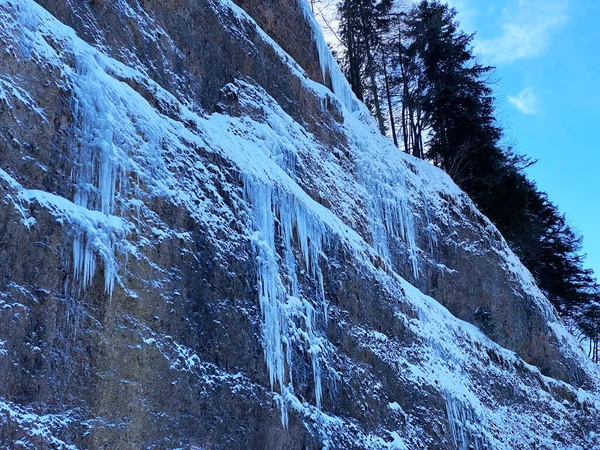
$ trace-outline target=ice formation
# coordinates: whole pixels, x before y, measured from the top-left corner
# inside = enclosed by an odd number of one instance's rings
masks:
[[[345,77],[342,73],[326,42],[321,29],[314,16],[310,8],[308,1],[300,0],[299,3],[303,11],[305,17],[310,26],[313,33],[313,40],[317,48],[319,61],[324,83],[327,84],[328,77],[331,82],[331,88],[333,92],[340,100],[348,111],[352,113],[359,111],[361,108]]]
[[[161,133],[165,132],[157,122],[155,112],[150,109],[144,100],[131,104],[125,100],[129,95],[128,88],[114,79],[112,75],[127,70],[117,64],[107,64],[107,58],[90,48],[76,37],[70,29],[59,27],[49,31],[44,13],[36,8],[23,8],[18,11],[18,19],[24,32],[20,41],[31,57],[49,59],[61,68],[73,93],[72,102],[74,149],[71,179],[74,190],[72,203],[78,208],[66,207],[65,199],[54,197],[52,202],[60,204],[60,209],[73,224],[73,274],[83,290],[91,283],[96,273],[98,257],[103,263],[105,292],[111,297],[119,276],[118,255],[131,252],[130,245],[124,240],[132,225],[120,219],[139,202],[133,198],[140,190],[135,181],[146,171],[139,163],[142,158],[153,158],[154,185],[160,183],[160,173],[164,169],[159,156],[161,149]],[[71,44],[73,67],[60,62],[61,56],[47,42],[45,36],[57,33]],[[50,196],[44,195],[44,201],[48,204]]]
[[[241,208],[250,212],[251,229],[239,231],[253,246],[264,353],[271,388],[280,402],[282,423],[287,424],[289,407],[317,419],[324,429],[343,425],[343,420],[314,410],[322,407],[324,393],[335,389],[336,373],[328,365],[331,348],[322,330],[327,324],[328,307],[323,270],[331,241],[347,247],[355,265],[370,271],[372,276],[419,315],[411,320],[398,313],[398,320],[411,329],[416,338],[427,342],[418,348],[419,361],[411,364],[403,349],[392,349],[389,336],[365,332],[370,351],[379,352],[381,361],[391,357],[390,367],[403,362],[403,376],[415,383],[434,385],[444,396],[449,427],[455,448],[484,449],[487,441],[475,429],[510,420],[511,411],[486,409],[477,401],[475,382],[468,377],[467,368],[475,362],[486,368],[488,360],[476,361],[488,348],[502,353],[513,364],[518,359],[510,352],[500,349],[473,327],[452,317],[443,307],[400,278],[390,266],[386,272],[370,264],[376,254],[388,263],[398,244],[404,245],[414,278],[419,277],[420,256],[435,251],[438,230],[433,221],[444,217],[438,193],[443,192],[461,202],[461,192],[438,170],[421,162],[414,164],[365,123],[366,111],[355,99],[331,55],[305,1],[300,2],[314,31],[324,80],[330,77],[333,91],[343,105],[344,127],[357,179],[336,177],[309,180],[319,188],[338,182],[339,203],[329,208],[319,204],[300,186],[293,169],[302,158],[320,152],[319,143],[259,88],[241,82],[240,103],[250,96],[253,108],[262,108],[265,124],[248,118],[215,114],[203,117],[194,114],[154,84],[152,94],[176,105],[179,116],[174,120],[155,111],[134,88],[118,79],[128,78],[140,83],[148,81],[139,70],[126,68],[88,46],[53,21],[50,26],[40,19],[45,13],[30,0],[15,0],[19,5],[23,48],[62,69],[74,89],[74,133],[78,140],[73,173],[74,201],[41,191],[26,189],[2,170],[0,175],[26,202],[38,202],[60,219],[68,220],[75,231],[73,262],[75,276],[85,288],[95,275],[97,257],[103,262],[106,292],[111,293],[119,280],[118,254],[132,251],[125,238],[130,230],[132,211],[143,205],[142,195],[168,197],[174,204],[188,209],[195,219],[214,228],[223,210],[216,214],[199,201],[189,201],[194,189],[209,191],[218,198],[187,142],[220,154],[239,172],[247,202]],[[301,354],[309,361],[314,387],[314,405],[299,402],[294,393],[294,355]],[[530,276],[507,248],[501,256],[507,267],[532,295],[541,297]],[[42,36],[55,33],[57,42],[68,41],[76,67],[70,69]],[[368,236],[361,236],[338,212],[355,210],[368,224]],[[193,372],[200,358],[183,350],[172,368]],[[192,164],[195,182],[183,187],[172,181],[175,171]],[[325,102],[326,89],[302,78],[308,89]],[[554,329],[565,349],[575,346],[558,323]],[[406,448],[401,437],[394,430],[389,448]],[[549,321],[556,320],[549,305],[540,300],[540,306]],[[247,20],[243,12],[225,0],[220,3]],[[173,165],[165,170],[166,148],[172,150]],[[428,249],[418,248],[420,235],[426,235]],[[337,176],[342,170],[331,165],[325,168]],[[474,353],[467,340],[485,349]],[[158,336],[143,342],[161,346]],[[326,165],[326,159],[319,154],[318,164]],[[508,448],[490,439],[495,448]],[[280,49],[263,35],[286,60]],[[193,123],[192,132],[182,122]],[[378,449],[388,444],[377,441]]]
[[[256,233],[253,243],[256,255],[259,302],[263,320],[262,327],[264,351],[272,389],[277,386],[282,394],[288,392],[293,393],[293,374],[292,351],[295,344],[310,357],[313,374],[316,407],[321,408],[322,381],[319,357],[325,346],[325,340],[318,335],[316,328],[317,311],[310,301],[310,296],[300,290],[298,279],[298,270],[311,278],[316,284],[316,292],[312,297],[319,303],[326,321],[326,303],[321,269],[319,265],[324,237],[320,223],[289,194],[264,184],[259,180],[247,177],[244,181],[245,191],[253,212],[253,221]],[[281,401],[282,423],[287,427],[287,404]],[[297,240],[301,262],[296,261],[294,245]],[[277,251],[280,246],[282,255]],[[286,363],[288,370],[286,379]]]
[[[445,398],[447,417],[452,437],[452,440],[456,450],[485,450],[490,449],[481,433],[482,426],[478,418],[473,409],[451,394],[446,392]]]
[[[118,114],[115,95],[100,83],[93,64],[86,57],[76,58],[75,75],[72,79],[76,88],[73,109],[77,130],[76,134],[78,154],[73,168],[72,177],[75,187],[74,204],[88,209],[98,211],[106,215],[113,215],[115,208],[115,193],[117,177],[122,171],[118,159],[119,150],[115,148],[115,141],[118,136],[115,132],[115,118]],[[74,239],[73,247],[74,277],[80,281],[84,289],[93,279],[96,269],[97,248],[93,236],[79,228]],[[114,257],[114,243],[110,242],[110,251],[103,255],[105,283],[105,291],[112,295],[118,267]]]

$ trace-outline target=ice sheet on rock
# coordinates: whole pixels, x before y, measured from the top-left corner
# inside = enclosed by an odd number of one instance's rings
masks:
[[[340,100],[348,111],[352,113],[360,110],[362,106],[352,91],[345,77],[342,73],[326,42],[321,29],[314,16],[307,0],[299,0],[300,7],[302,8],[304,15],[313,33],[313,40],[317,47],[319,62],[323,78],[323,82],[326,83],[329,77],[331,81],[331,87],[333,92]]]

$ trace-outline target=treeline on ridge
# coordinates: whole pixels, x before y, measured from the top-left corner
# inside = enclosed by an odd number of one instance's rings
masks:
[[[339,25],[338,36],[342,49],[336,53],[355,95],[371,109],[382,133],[390,135],[397,147],[415,156],[429,161],[446,171],[499,229],[513,250],[534,276],[540,288],[557,309],[574,334],[589,343],[590,355],[596,363],[600,357],[600,288],[592,271],[583,266],[582,237],[575,233],[559,210],[524,172],[534,162],[502,145],[503,131],[496,119],[495,102],[492,86],[493,68],[480,64],[474,55],[472,44],[474,36],[461,31],[454,9],[436,0],[403,6],[392,0],[342,0],[338,3]]]

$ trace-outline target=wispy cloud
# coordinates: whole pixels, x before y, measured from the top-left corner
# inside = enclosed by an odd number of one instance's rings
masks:
[[[476,23],[481,11],[475,7],[477,0],[473,1],[474,0],[447,0],[447,3],[452,7],[456,9],[458,13],[458,19],[462,29],[469,33],[477,31]]]
[[[528,87],[520,92],[517,96],[509,96],[508,101],[514,106],[522,113],[528,115],[533,115],[541,113],[540,104],[540,100],[539,96],[535,91],[533,87]]]
[[[536,57],[544,54],[548,48],[553,36],[568,20],[568,0],[519,0],[517,5],[505,8],[502,13],[502,33],[495,38],[479,40],[476,44],[476,52],[488,58],[494,64],[510,63],[520,59]]]

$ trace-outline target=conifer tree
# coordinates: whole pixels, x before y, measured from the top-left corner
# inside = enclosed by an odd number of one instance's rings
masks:
[[[385,127],[379,93],[378,76],[381,72],[378,62],[377,54],[381,43],[381,29],[383,21],[392,6],[392,0],[343,0],[339,7],[340,17],[340,35],[345,46],[345,68],[348,79],[353,90],[357,97],[373,108],[380,130],[384,135]]]
[[[503,132],[495,120],[493,89],[489,80],[494,69],[479,64],[472,51],[473,35],[464,34],[456,20],[456,11],[438,0],[422,1],[405,12],[393,13],[390,2],[368,0],[344,0],[340,7],[343,39],[346,43],[346,71],[356,95],[372,105],[383,134],[384,130],[383,116],[379,98],[387,98],[389,120],[396,145],[393,97],[395,92],[400,101],[400,123],[404,150],[418,157],[427,159],[445,170],[500,230],[512,249],[531,272],[543,292],[567,321],[575,326],[590,345],[590,355],[598,362],[600,349],[600,289],[592,271],[584,268],[581,237],[574,232],[558,209],[526,175],[525,170],[535,162],[500,145]],[[377,76],[383,76],[383,83],[378,83]]]

